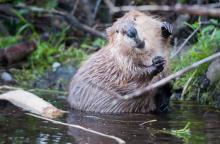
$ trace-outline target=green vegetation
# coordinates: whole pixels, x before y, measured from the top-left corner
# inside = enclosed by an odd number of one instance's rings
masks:
[[[40,35],[36,35],[31,37],[31,39],[35,39],[37,43],[37,50],[30,55],[27,62],[24,66],[25,66],[22,70],[18,70],[14,69],[11,71],[15,74],[14,75],[18,81],[22,86],[27,86],[31,83],[28,82],[35,80],[38,77],[42,75],[46,70],[51,69],[53,69],[51,67],[54,62],[58,62],[62,64],[69,63],[74,63],[77,68],[83,60],[84,61],[87,58],[88,54],[87,50],[91,47],[93,43],[97,44],[102,46],[105,40],[97,39],[93,42],[86,40],[86,43],[83,42],[79,48],[76,48],[72,46],[69,47],[65,46],[65,42],[66,36],[64,35],[59,38],[52,36],[51,37],[49,41],[44,41],[40,39]],[[11,36],[13,37],[0,38],[1,48],[6,48],[14,44],[19,43],[20,39],[20,36]]]
[[[62,64],[67,64],[65,63],[73,64],[77,67],[79,67],[81,62],[87,58],[89,50],[94,46],[97,47],[101,47],[106,44],[105,40],[98,38],[94,40],[86,38],[81,43],[79,47],[71,46],[67,46],[66,43],[69,40],[76,40],[76,38],[67,36],[67,32],[71,29],[67,26],[62,26],[64,27],[62,31],[55,33],[48,34],[47,38],[42,38],[43,36],[36,31],[34,25],[25,20],[19,12],[15,11],[16,14],[20,21],[16,26],[16,32],[14,36],[0,37],[0,48],[6,48],[19,43],[24,40],[29,40],[27,41],[33,40],[37,43],[37,47],[36,51],[31,54],[28,58],[22,70],[12,69],[11,70],[17,81],[22,87],[26,87],[30,86],[30,82],[35,80],[41,76],[47,70],[52,69],[52,65],[54,62],[58,62]],[[25,35],[30,32],[32,33],[26,37],[22,37]]]
[[[188,51],[177,58],[173,59],[171,64],[172,70],[173,73],[190,65],[197,61],[209,56],[210,55],[217,51],[220,45],[220,29],[214,25],[218,23],[216,20],[211,20],[212,24],[204,26],[200,26],[198,22],[192,25],[188,25],[193,29],[197,29],[196,28],[200,27],[200,30],[197,36],[197,42],[194,44],[192,46]],[[196,94],[199,86],[198,85],[198,78],[203,75],[204,75],[207,69],[208,65],[208,63],[206,63],[198,68],[196,71],[193,71],[188,73],[179,79],[175,81],[174,85],[174,89],[177,89],[182,88],[186,85],[189,80],[187,88],[185,93],[188,96],[184,99],[190,100],[189,99],[198,94]],[[208,99],[208,95],[207,94],[202,97],[197,99],[199,101],[201,100],[202,103],[207,103]]]
[[[160,132],[172,135],[178,137],[178,138],[182,138],[185,144],[186,142],[186,144],[189,143],[189,139],[191,136],[190,126],[191,124],[192,123],[188,122],[183,129],[175,130],[168,130],[164,129],[160,131]]]

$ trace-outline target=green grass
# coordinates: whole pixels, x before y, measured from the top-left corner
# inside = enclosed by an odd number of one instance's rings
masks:
[[[215,52],[220,46],[220,30],[219,28],[214,26],[215,25],[206,25],[208,26],[201,27],[199,32],[197,36],[197,42],[191,46],[191,48],[184,54],[179,57],[172,60],[171,64],[171,68],[173,73],[178,71],[202,59],[207,57]],[[190,99],[194,93],[195,91],[195,85],[197,84],[198,78],[198,77],[202,75],[206,72],[208,66],[208,62],[199,67],[195,73],[192,80],[189,85],[187,91],[188,97],[186,97],[186,99]],[[178,89],[184,87],[189,78],[193,75],[193,71],[186,74],[179,79],[175,81],[174,85],[174,89]],[[188,25],[193,29],[195,29],[199,27],[199,23],[196,23],[192,25]],[[213,20],[214,23],[217,23],[217,21]]]

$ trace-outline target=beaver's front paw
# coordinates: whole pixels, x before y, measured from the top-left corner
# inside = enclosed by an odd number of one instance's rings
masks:
[[[166,61],[163,57],[159,56],[155,57],[152,61],[153,65],[152,63],[153,69],[153,74],[155,75],[163,71],[165,63],[166,63]]]

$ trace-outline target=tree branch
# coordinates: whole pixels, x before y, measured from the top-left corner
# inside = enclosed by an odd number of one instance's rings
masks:
[[[195,63],[190,66],[187,67],[173,74],[172,74],[165,78],[144,88],[139,89],[132,93],[124,96],[122,97],[121,98],[121,99],[126,100],[132,99],[135,98],[142,96],[140,95],[154,89],[162,86],[166,84],[172,80],[183,75],[184,74],[198,67],[203,64],[214,60],[215,59],[220,57],[220,52],[219,52],[217,53],[216,53]]]
[[[64,18],[68,24],[75,28],[80,29],[93,35],[99,37],[106,39],[106,38],[105,34],[90,27],[86,25],[81,23],[73,16],[72,15],[65,12],[54,10],[49,10],[37,7],[32,6],[20,5],[13,6],[6,4],[1,4],[0,6],[0,10],[1,12],[5,12],[7,14],[13,14],[13,9],[25,9],[31,12],[45,14],[52,15],[50,14],[60,16]]]
[[[122,6],[118,7],[114,6],[110,0],[104,0],[105,3],[109,8],[111,12],[111,13],[124,12],[132,10],[147,11],[166,11],[164,12],[172,11],[180,13],[192,14],[193,15],[207,16],[220,17],[220,9],[218,8],[213,8],[219,6],[219,3],[216,3],[216,5],[213,4],[209,6],[210,5],[193,5],[191,6],[187,5],[177,4],[173,6],[163,5],[150,5],[132,6]]]
[[[55,10],[48,10],[41,8],[28,6],[22,5],[18,5],[14,7],[17,8],[25,8],[33,12],[43,13],[50,14],[58,15],[64,17],[67,22],[72,26],[83,30],[86,32],[88,32],[93,35],[96,36],[106,39],[106,37],[103,33],[96,30],[86,25],[81,23],[73,16],[67,13]]]

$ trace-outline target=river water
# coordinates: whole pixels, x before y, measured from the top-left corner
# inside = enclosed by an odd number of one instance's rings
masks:
[[[220,144],[220,112],[205,105],[201,105],[190,102],[171,102],[171,111],[166,114],[154,115],[156,114],[134,114],[112,115],[104,115],[89,113],[85,113],[77,111],[72,111],[68,114],[57,120],[79,125],[107,134],[116,136],[126,141],[127,144],[175,144],[184,143],[201,144],[205,143],[210,144]],[[26,115],[18,109],[8,104],[5,106],[0,106],[0,144],[39,144],[83,144],[87,143],[92,144],[114,144],[118,142],[111,139],[100,136],[76,129],[54,124],[44,120],[40,120],[36,118]],[[160,130],[182,129],[186,124],[187,122],[191,122],[190,128],[191,134],[186,137],[181,138],[168,134],[160,132]],[[66,109],[64,100],[58,102],[54,101],[51,102],[61,108]],[[154,120],[154,122],[149,122],[145,124],[141,124],[150,120]]]

